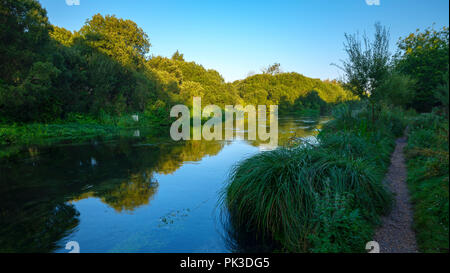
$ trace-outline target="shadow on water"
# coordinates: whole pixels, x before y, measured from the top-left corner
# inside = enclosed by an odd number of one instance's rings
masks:
[[[97,239],[98,248],[87,246],[86,251],[108,252],[116,245],[125,245],[119,251],[164,252],[172,251],[259,252],[269,250],[258,248],[261,244],[247,236],[245,231],[234,231],[229,221],[217,222],[213,208],[217,205],[218,195],[230,166],[245,156],[265,149],[263,143],[256,141],[185,141],[175,142],[166,137],[147,139],[141,131],[137,136],[135,131],[131,137],[105,142],[94,141],[80,145],[27,146],[27,156],[16,160],[0,163],[0,252],[47,252],[62,251],[68,237],[87,241],[90,235]],[[314,135],[324,119],[308,119],[280,118],[279,131],[280,144],[293,136],[304,137]],[[161,232],[163,238],[174,241],[169,247],[163,242],[151,246],[145,245],[140,248],[127,247],[126,241],[136,235],[136,241],[147,240],[148,233]],[[117,224],[123,224],[116,235],[108,234],[108,229]],[[188,199],[190,203],[171,200],[175,196]],[[148,221],[145,225],[127,215]],[[194,245],[196,237],[203,245]],[[102,227],[94,226],[100,224],[103,219],[105,223]],[[201,235],[208,238],[202,241]],[[213,226],[219,226],[219,232]],[[204,232],[196,234],[199,229]]]

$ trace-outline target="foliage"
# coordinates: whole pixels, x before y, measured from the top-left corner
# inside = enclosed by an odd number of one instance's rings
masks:
[[[407,75],[401,74],[397,72],[393,72],[383,80],[378,87],[374,95],[377,96],[376,100],[396,106],[400,106],[406,108],[411,104],[414,99],[415,95],[414,91],[415,81]]]
[[[61,44],[65,46],[69,46],[73,45],[75,36],[72,32],[66,29],[61,27],[53,26],[53,30],[49,33],[51,38]]]
[[[292,112],[309,108],[318,109],[322,111],[326,110],[325,104],[331,104],[356,98],[343,89],[337,82],[324,82],[317,79],[308,78],[300,74],[292,72],[290,73],[283,73],[274,75],[268,74],[257,74],[233,83],[236,88],[239,95],[246,104],[261,105],[279,105],[280,112]]]
[[[449,116],[449,70],[447,66],[447,71],[444,75],[443,85],[438,86],[434,94],[435,97],[439,102],[442,106],[445,116],[448,120]]]
[[[49,25],[46,14],[37,1],[22,0],[18,1],[8,1],[2,8],[2,12],[8,15],[2,38],[0,48],[7,50],[1,53],[2,62],[9,64],[16,62],[5,58],[19,54],[23,57],[17,58],[21,66],[10,67],[2,66],[8,69],[8,73],[3,73],[0,82],[0,120],[4,122],[52,122],[68,116],[72,112],[97,115],[102,111],[119,116],[129,112],[144,111],[146,104],[155,100],[159,80],[151,74],[139,70],[149,46],[146,35],[131,21],[118,19],[112,16],[95,16],[78,32],[73,33],[67,30]],[[11,37],[10,30],[16,35],[23,33],[21,37]],[[24,45],[30,45],[28,54]]]
[[[46,50],[47,43],[50,39],[48,33],[52,28],[49,22],[45,11],[37,1],[33,0],[2,0],[0,7],[0,64],[1,62],[0,70],[1,80],[8,84],[16,84],[21,82],[26,76],[34,61],[44,61],[41,55],[41,51]]]
[[[419,247],[422,252],[449,252],[449,162],[448,139],[448,119],[432,113],[430,114],[423,114],[414,119],[409,136],[408,145],[406,151],[408,170],[408,183],[414,205],[414,226]]]
[[[391,59],[391,55],[389,51],[389,31],[378,23],[375,26],[375,32],[374,39],[370,40],[365,34],[362,39],[357,35],[353,35],[345,34],[346,41],[344,44],[344,49],[348,56],[348,60],[342,62],[342,69],[345,75],[345,86],[356,95],[361,98],[376,98],[376,92],[381,83],[388,73],[388,69]]]
[[[440,30],[436,30],[429,28],[423,31],[417,30],[417,33],[412,33],[407,37],[398,42],[399,53],[397,54],[396,67],[400,72],[410,76],[412,79],[416,80],[414,101],[410,105],[420,112],[427,112],[431,111],[432,107],[437,106],[439,102],[434,95],[435,91],[441,86],[445,84],[445,79],[448,78],[448,73],[449,47],[449,30],[447,26]]]
[[[149,51],[150,45],[147,34],[132,21],[118,18],[114,16],[104,16],[97,14],[90,18],[86,23],[79,31],[80,36],[85,40],[87,44],[103,53],[117,61],[123,65],[139,66],[143,60],[145,56]]]
[[[336,193],[334,197],[328,188],[325,196],[321,199],[317,200],[318,204],[317,209],[317,218],[312,221],[316,222],[318,227],[315,233],[312,233],[308,238],[313,246],[310,251],[316,253],[340,253],[363,252],[365,244],[371,240],[371,227],[369,222],[361,215],[359,210],[350,208],[353,201],[353,196],[349,194],[341,196]],[[346,242],[345,244],[340,242]]]
[[[178,50],[173,54],[171,59],[175,61],[185,61],[184,58],[184,54],[180,53]]]

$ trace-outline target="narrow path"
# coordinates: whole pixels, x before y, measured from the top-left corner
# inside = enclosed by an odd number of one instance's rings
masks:
[[[415,234],[412,228],[413,220],[413,213],[407,186],[407,170],[404,157],[403,150],[407,143],[406,136],[396,140],[396,147],[391,158],[391,164],[387,173],[385,182],[394,195],[394,202],[391,214],[382,218],[382,226],[375,232],[374,241],[378,242],[381,253],[409,253],[418,252]]]

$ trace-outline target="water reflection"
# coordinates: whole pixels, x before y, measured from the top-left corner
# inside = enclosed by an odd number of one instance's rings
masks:
[[[81,247],[82,251],[140,251],[144,252],[193,251],[251,251],[244,247],[252,244],[235,240],[233,247],[218,235],[227,229],[215,221],[214,212],[219,192],[230,166],[251,153],[276,148],[259,141],[171,141],[168,136],[157,138],[146,138],[145,132],[132,131],[130,137],[107,142],[96,142],[80,145],[35,146],[26,148],[28,156],[14,161],[0,162],[0,252],[51,252],[63,249],[67,238],[71,236],[78,240],[86,240]],[[327,118],[311,119],[279,118],[279,143],[283,145],[295,138],[302,139],[316,134]],[[242,232],[233,232],[225,237],[231,240]]]
[[[117,186],[109,188],[102,189],[95,187],[96,191],[85,192],[71,200],[72,203],[86,198],[95,197],[99,197],[103,203],[104,203],[115,209],[116,212],[132,211],[140,206],[149,204],[153,197],[156,193],[159,185],[157,181],[152,179],[153,174],[148,171],[144,171],[141,173],[131,174],[129,178],[119,183]],[[104,181],[108,185],[116,185],[115,181]],[[84,188],[91,188],[94,186],[90,185]]]

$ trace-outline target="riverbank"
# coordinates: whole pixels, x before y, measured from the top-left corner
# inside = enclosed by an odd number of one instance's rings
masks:
[[[71,115],[68,119],[56,121],[48,124],[44,123],[16,124],[0,124],[0,158],[3,159],[13,157],[22,151],[24,146],[33,145],[48,145],[64,143],[79,143],[95,139],[106,140],[122,136],[133,136],[137,130],[145,130],[149,136],[159,134],[168,130],[169,122],[166,120],[160,120],[149,116],[141,115],[136,119],[131,115],[116,117],[105,116],[102,118],[94,118],[83,115]]]
[[[133,136],[136,130],[145,130],[149,135],[161,134],[169,132],[169,125],[176,119],[170,117],[168,111],[161,111],[161,113],[148,113],[130,114],[118,116],[112,116],[104,113],[94,117],[90,115],[70,113],[67,118],[47,123],[0,123],[0,158],[7,158],[16,155],[20,150],[22,146],[29,145],[49,145],[63,143],[78,143],[96,139],[105,140],[121,136]],[[316,118],[320,116],[320,111],[316,109],[304,108],[295,115],[310,116]],[[200,121],[202,125],[210,119],[202,116]],[[225,121],[225,111],[222,111],[222,120]],[[193,125],[193,119],[191,116],[189,124]]]
[[[276,150],[259,154],[238,163],[233,169],[230,176],[230,182],[223,191],[223,204],[228,208],[230,221],[235,229],[243,229],[256,234],[261,244],[271,244],[276,246],[274,251],[289,252],[365,252],[365,244],[372,240],[375,228],[380,224],[380,216],[385,215],[390,211],[392,204],[392,194],[382,182],[390,164],[390,156],[394,149],[396,137],[401,136],[407,122],[401,109],[386,108],[376,113],[376,117],[372,117],[372,111],[364,107],[351,107],[346,104],[335,108],[333,121],[328,122],[318,136],[318,145],[314,146],[300,143],[289,148],[280,148]]]

